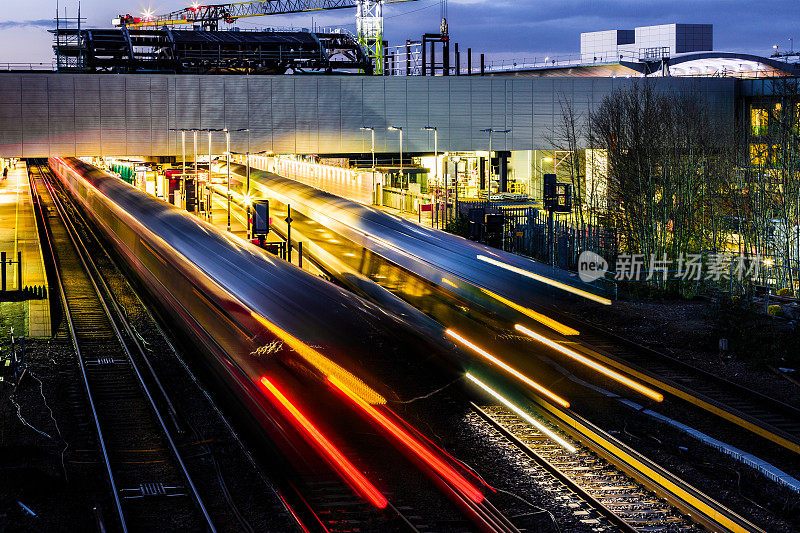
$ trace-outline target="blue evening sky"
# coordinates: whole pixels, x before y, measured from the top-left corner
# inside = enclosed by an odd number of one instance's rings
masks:
[[[676,1],[654,0],[449,0],[448,17],[452,39],[459,42],[464,52],[469,45],[475,54],[482,51],[495,58],[515,58],[576,53],[579,49],[579,32],[670,23],[713,23],[715,49],[748,52],[764,55],[771,54],[774,43],[788,50],[790,37],[800,38],[800,7],[797,0],[763,0],[757,1],[715,0]],[[0,5],[0,62],[48,62],[52,60],[51,37],[45,30],[52,26],[56,8],[56,0],[1,0]],[[385,6],[386,35],[391,44],[402,44],[407,38],[418,39],[422,33],[438,31],[441,11],[440,0],[419,0]],[[120,13],[140,14],[148,8],[157,13],[180,9],[190,3],[183,0],[82,0],[82,13],[90,27],[110,27],[110,20]],[[355,31],[355,10],[346,9],[333,12],[243,19],[238,23],[242,28],[271,27],[345,26]],[[76,16],[78,0],[60,0],[61,14],[66,6],[69,16]]]

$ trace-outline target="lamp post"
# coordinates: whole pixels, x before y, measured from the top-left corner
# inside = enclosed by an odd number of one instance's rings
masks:
[[[184,174],[185,176],[186,170],[186,145],[185,147],[186,141],[186,131],[187,130],[183,129],[179,131],[181,131],[182,145],[182,174]]]
[[[372,176],[373,202],[375,205],[379,205],[377,187],[375,181],[375,171],[376,167],[375,152],[375,132],[373,127],[361,127],[360,130],[365,131],[370,131],[371,135],[371,146],[372,166],[371,170]]]
[[[244,200],[246,209],[247,227],[247,238],[249,241],[252,237],[251,232],[251,214],[252,200],[250,196],[250,184],[251,156],[265,154],[272,154],[272,150],[263,150],[251,154],[249,151],[244,153],[232,152],[235,155],[245,155],[246,159],[246,190]],[[248,146],[249,144],[249,138],[248,140]]]
[[[212,131],[210,128],[208,131],[208,179],[209,185],[211,182],[211,176],[212,168],[211,170],[212,158]]]
[[[208,137],[208,167],[207,184],[204,193],[206,201],[206,217],[211,218],[211,194],[210,194],[212,183],[212,132],[217,130],[207,129]]]
[[[422,128],[421,127],[422,131],[433,131],[434,135],[434,159],[435,181],[437,185],[437,194],[438,196],[439,182],[439,176],[438,153],[438,132],[437,127],[433,126],[427,126]],[[431,219],[432,227],[434,223],[433,220],[434,216],[432,207],[431,212]],[[433,198],[432,199],[432,203],[434,203]]]
[[[459,178],[458,170],[458,166],[461,158],[457,156],[451,159],[454,164],[454,176],[453,185],[454,197],[453,208],[452,213],[448,211],[448,216],[449,220],[453,220],[457,218],[457,214],[459,213],[458,202],[458,176]]]
[[[554,161],[552,157],[546,156],[539,158],[539,169],[540,179],[543,179],[543,162],[547,162],[550,163]]]
[[[226,127],[224,130],[226,138],[226,151],[227,181],[226,188],[227,210],[227,231],[230,232],[231,230],[231,211],[230,174],[230,163],[231,165],[230,156],[231,156],[230,149],[230,132]]]
[[[197,202],[198,202],[197,195],[197,191],[199,179],[198,156],[198,134],[200,130],[196,129],[193,129],[194,160],[194,188],[195,208],[198,207]],[[186,201],[186,192],[184,189],[184,201]],[[186,183],[184,179],[184,184]]]
[[[389,126],[388,129],[390,131],[399,131],[400,155],[400,183],[402,203],[401,208],[401,212],[405,210],[405,190],[403,187],[403,178],[404,174],[403,169],[403,128],[398,126]]]
[[[487,197],[490,196],[491,191],[492,159],[492,147],[493,133],[502,133],[507,134],[511,132],[511,129],[500,130],[496,130],[492,128],[480,129],[480,131],[485,133],[489,133],[489,150],[487,172]]]
[[[192,130],[193,134],[194,156],[194,168],[195,180],[199,179],[198,178],[198,134],[199,130],[194,129]]]
[[[170,131],[179,131],[181,134],[182,158],[182,174],[181,178],[183,183],[185,184],[186,170],[186,132],[190,131],[194,132],[195,156],[195,162],[197,158],[197,130],[184,128],[171,128]],[[169,196],[169,184],[165,181],[165,202]]]
[[[245,128],[234,130],[230,130],[225,128],[221,131],[224,131],[226,136],[226,152],[227,174],[227,231],[231,232],[231,206],[230,177],[231,173],[230,168],[231,161],[230,138],[231,131],[240,132],[250,130]]]

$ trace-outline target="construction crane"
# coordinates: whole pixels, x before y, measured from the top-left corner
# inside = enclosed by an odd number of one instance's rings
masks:
[[[230,24],[241,18],[331,10],[357,7],[356,21],[358,42],[366,50],[367,55],[374,65],[374,74],[381,76],[384,72],[383,6],[387,4],[411,2],[416,0],[259,0],[247,2],[213,5],[204,5],[194,4],[186,8],[161,15],[146,13],[141,17],[122,15],[112,21],[113,25],[125,27],[129,29],[178,25],[199,24],[205,29],[214,31],[218,30],[220,20]]]

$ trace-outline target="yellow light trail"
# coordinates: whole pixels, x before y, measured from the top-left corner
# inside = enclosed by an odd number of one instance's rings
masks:
[[[551,279],[502,262],[483,255],[477,255],[478,259],[485,262],[530,278],[574,294],[605,305],[611,305],[611,300],[581,289]]]
[[[357,391],[360,397],[372,404],[385,404],[387,400],[360,379],[345,369],[278,326],[257,313],[251,311],[251,316],[284,342],[301,357],[323,374],[335,376],[353,390]]]
[[[521,381],[565,408],[569,408],[569,402],[529,378],[510,366],[484,350],[452,330],[447,328],[446,334],[453,338],[511,374]]]
[[[481,291],[504,304],[554,330],[563,335],[580,335],[578,331],[555,320],[545,315],[519,305],[512,301],[507,299],[484,288],[480,288]]]
[[[562,438],[518,407],[502,396],[470,373],[466,373],[466,377],[494,398],[527,422],[535,427],[571,453],[574,453],[578,450],[568,442]]]
[[[628,378],[611,369],[600,364],[595,361],[584,356],[559,344],[554,341],[536,333],[525,327],[519,324],[515,324],[515,329],[565,355],[582,363],[616,381],[654,400],[659,402],[663,401],[663,395]]]

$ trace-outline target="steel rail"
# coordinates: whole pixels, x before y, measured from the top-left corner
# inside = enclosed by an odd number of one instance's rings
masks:
[[[650,386],[689,403],[793,452],[800,454],[800,409],[784,403],[741,385],[729,381],[658,351],[635,343],[556,309],[548,302],[538,301],[540,310],[565,325],[573,325],[581,335],[564,337],[553,334],[555,340]],[[670,368],[664,370],[681,372],[672,379],[653,368],[658,362]],[[459,282],[481,289],[481,284],[459,276]],[[604,349],[596,337],[606,337],[612,346]],[[452,277],[452,273],[438,267],[433,263],[426,264]],[[358,234],[360,230],[342,222],[347,230]],[[626,361],[625,348],[630,359],[636,358],[642,365]],[[690,379],[694,380],[690,386],[679,381]],[[332,229],[344,237],[353,240],[351,236]],[[260,183],[257,178],[251,178],[251,185]],[[283,194],[273,192],[274,197],[286,202],[280,198]],[[384,255],[384,260],[390,263],[398,264]],[[236,170],[231,173],[244,179]],[[270,186],[260,185],[268,190]],[[317,211],[311,207],[312,214]],[[419,261],[425,260],[414,256]]]
[[[558,468],[552,464],[523,442],[507,428],[497,421],[488,413],[474,402],[470,402],[471,409],[499,432],[516,447],[573,491],[582,499],[624,532],[636,533],[636,529],[629,524],[621,517],[611,510]]]
[[[483,529],[498,532],[502,531],[511,533],[518,531],[507,517],[487,503],[477,504],[465,500],[456,504],[467,517]],[[399,520],[401,525],[411,531],[421,531],[405,513],[390,503],[389,507]],[[457,498],[461,498],[460,494],[443,479],[433,476],[434,482],[445,496],[451,493]],[[99,282],[111,293],[100,276]],[[313,509],[313,502],[308,506]],[[112,297],[111,302],[115,304]],[[77,216],[81,216],[79,211]]]
[[[536,402],[541,408],[541,414],[562,431],[637,481],[663,498],[699,523],[710,529],[742,533],[758,532],[765,533],[762,529],[742,517],[637,451],[626,445],[579,415],[555,405],[533,393],[528,393],[536,398]]]
[[[659,389],[796,453],[800,453],[800,409],[733,382],[653,349],[642,345],[597,326],[550,308],[548,312],[557,313],[559,321],[580,328],[581,334],[570,340],[579,342],[573,348],[583,347],[588,355]],[[773,417],[773,423],[758,416],[758,411],[763,411],[763,416]],[[730,405],[724,396],[735,399],[739,406]],[[784,429],[775,424],[781,424],[795,428],[795,432]],[[607,347],[599,347],[605,341],[615,345]],[[705,385],[705,392],[696,389]],[[779,421],[775,416],[784,418]],[[663,366],[660,370],[654,366]]]
[[[469,501],[461,496],[447,483],[442,480],[437,482],[435,479],[435,484],[437,484],[442,492],[447,492],[458,499],[458,506],[466,513],[467,511],[480,520],[486,525],[492,528],[492,531],[497,532],[505,531],[511,533],[519,531],[509,519],[501,512],[495,508],[486,499],[479,504]],[[395,506],[390,503],[389,507],[395,512],[404,523],[414,531],[419,531]],[[313,260],[309,260],[322,271],[328,274],[324,266]],[[237,199],[232,199],[232,203],[241,209],[245,208]],[[284,239],[286,235],[273,226],[273,230]],[[214,187],[214,193],[225,199],[224,194]]]
[[[545,413],[555,425],[646,487],[660,494],[668,501],[686,513],[698,518],[699,522],[711,528],[742,532],[749,531],[761,531],[759,528],[693,487],[687,483],[579,416],[552,404],[530,392],[538,398],[537,402],[544,407]],[[577,347],[574,337],[569,337],[570,347]],[[286,198],[282,193],[273,193],[274,197],[281,201],[281,197]],[[477,283],[461,279],[475,286],[480,287]],[[348,229],[358,232],[351,225]],[[234,171],[231,173],[244,177]]]
[[[118,321],[126,325],[128,332],[130,328],[111,294],[74,225],[67,215],[64,207],[52,185],[40,166],[40,174],[50,193],[53,203],[84,268],[101,305],[127,358],[148,401],[183,476],[189,486],[196,504],[211,532],[217,531],[207,508],[186,466],[169,429],[132,354],[128,343],[124,339],[118,325]],[[84,364],[66,299],[63,283],[59,273],[58,281],[66,316],[69,316],[69,324],[72,341],[79,359],[79,363],[99,435],[103,434],[93,398],[92,390],[85,372]],[[114,491],[115,502],[122,521],[123,530],[127,532],[127,527],[105,442],[101,436],[101,447]],[[140,344],[133,341],[143,358],[148,361]],[[107,304],[110,300],[117,316],[116,320]],[[162,387],[157,377],[153,375],[159,387]],[[104,290],[103,292],[98,285],[98,279]],[[52,242],[49,243],[52,252]],[[106,290],[106,296],[102,295]],[[167,402],[171,406],[168,397]]]
[[[83,361],[81,350],[78,344],[71,313],[67,300],[63,281],[57,261],[57,256],[53,245],[51,231],[45,220],[40,197],[31,175],[30,181],[31,191],[36,199],[49,253],[52,258],[62,307],[79,368],[87,395],[92,416],[98,437],[100,450],[103,456],[103,460],[113,496],[117,515],[123,532],[127,532],[127,525],[119,496],[118,490],[105,441],[103,430],[101,426]],[[41,179],[46,179],[41,165],[37,165]]]

